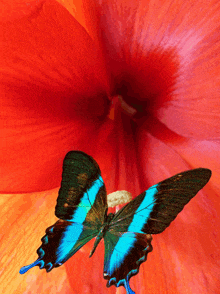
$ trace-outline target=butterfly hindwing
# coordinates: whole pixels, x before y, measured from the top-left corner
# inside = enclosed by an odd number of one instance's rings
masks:
[[[131,232],[151,234],[157,234],[163,232],[170,224],[184,207],[206,184],[210,178],[211,172],[209,169],[199,168],[178,174],[159,183],[153,186],[138,196],[120,210],[118,212],[113,219],[111,223],[111,228],[119,232]]]
[[[104,274],[104,278],[108,280],[107,286],[109,287],[114,284],[118,287],[122,285],[125,286],[126,282],[132,276],[138,273],[140,264],[145,261],[149,252],[152,251],[151,241],[152,239],[151,235],[142,234],[130,232],[122,233],[115,232],[114,230],[109,230],[106,234],[104,238],[105,246]]]
[[[41,269],[44,268],[49,272],[55,267],[62,265],[66,261],[73,255],[85,244],[98,234],[100,227],[88,226],[77,223],[61,220],[59,220],[52,226],[46,229],[46,235],[41,239],[42,245],[38,248],[37,252],[39,257],[34,263],[28,266],[23,267],[20,271],[21,275],[34,266],[38,265]]]

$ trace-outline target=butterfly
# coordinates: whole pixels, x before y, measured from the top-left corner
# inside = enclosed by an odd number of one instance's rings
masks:
[[[198,191],[204,187],[211,177],[211,170],[204,168],[199,168],[183,172],[169,178],[153,186],[135,198],[121,209],[114,214],[112,213],[107,214],[108,209],[106,188],[102,178],[100,169],[97,163],[92,157],[81,151],[69,151],[64,158],[61,186],[58,194],[57,203],[55,210],[55,214],[59,219],[54,225],[46,229],[46,235],[41,239],[42,245],[37,249],[38,259],[33,263],[20,269],[20,274],[23,274],[31,268],[38,265],[40,269],[45,268],[47,272],[51,271],[54,267],[59,267],[64,263],[80,249],[84,245],[93,238],[96,237],[90,256],[94,253],[96,248],[100,241],[104,238],[105,251],[104,262],[104,279],[108,279],[107,286],[115,285],[116,287],[124,286],[128,294],[136,294],[130,287],[129,282],[130,278],[138,273],[140,264],[146,261],[148,253],[152,250],[151,240],[152,240],[151,234],[158,234],[164,231],[182,210],[187,203],[196,195]]]

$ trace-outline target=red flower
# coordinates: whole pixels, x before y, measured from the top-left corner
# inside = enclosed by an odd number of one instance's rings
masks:
[[[45,229],[55,222],[54,209],[59,185],[61,180],[62,160],[69,150],[81,150],[93,156],[99,164],[109,193],[119,189],[126,189],[135,196],[157,182],[184,170],[199,167],[209,167],[213,173],[210,183],[192,200],[165,232],[153,238],[154,251],[148,256],[148,261],[141,266],[139,275],[131,279],[131,286],[138,293],[217,293],[219,288],[219,237],[218,233],[219,215],[218,193],[220,189],[219,94],[220,4],[217,0],[209,1],[124,1],[120,0],[71,2],[59,0],[66,8],[54,1],[17,1],[1,5],[1,145],[1,193],[14,193],[1,195],[3,237],[1,242],[2,270],[2,284],[5,293],[116,293],[116,287],[107,289],[103,277],[103,247],[98,248],[93,257],[89,259],[90,243],[67,262],[64,266],[47,273],[36,268],[21,277],[18,272],[20,267],[33,261]],[[117,293],[126,293],[120,287]]]

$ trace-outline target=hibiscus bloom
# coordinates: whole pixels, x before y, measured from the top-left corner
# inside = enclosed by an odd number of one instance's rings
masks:
[[[106,288],[103,276],[103,246],[99,246],[92,258],[88,258],[92,243],[88,244],[61,267],[48,274],[36,267],[22,277],[18,272],[21,266],[32,262],[46,228],[55,222],[54,209],[61,179],[62,163],[65,154],[71,150],[81,150],[93,156],[100,166],[108,193],[118,190],[129,190],[134,197],[152,185],[181,171],[198,167],[210,168],[213,173],[210,182],[188,205],[166,231],[153,237],[153,252],[149,254],[147,262],[141,265],[139,274],[131,279],[130,286],[139,293],[217,293],[219,280],[219,241],[218,228],[219,224],[217,195],[220,191],[219,96],[220,2],[215,0],[205,1],[121,1],[84,1],[80,2],[60,0],[61,4],[54,1],[18,1],[1,5],[1,147],[1,193],[1,206],[2,210],[1,227],[3,234],[1,243],[2,271],[1,276],[4,293],[125,293],[124,289]]]

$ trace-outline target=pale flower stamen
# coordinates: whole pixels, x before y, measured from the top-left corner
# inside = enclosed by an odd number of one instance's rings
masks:
[[[109,194],[107,195],[107,199],[108,207],[112,207],[116,206],[120,204],[124,204],[130,202],[132,199],[132,194],[130,192],[123,190],[119,191],[117,191]]]

